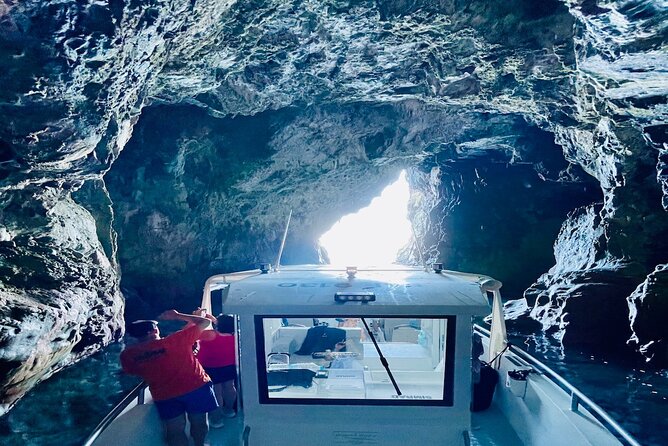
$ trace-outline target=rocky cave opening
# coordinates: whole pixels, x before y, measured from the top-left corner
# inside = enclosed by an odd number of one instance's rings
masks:
[[[568,347],[604,349],[663,368],[668,358],[666,323],[668,263],[668,164],[666,54],[668,12],[658,1],[511,1],[498,6],[486,1],[337,2],[231,2],[175,0],[154,3],[115,1],[5,2],[0,5],[0,117],[0,314],[1,415],[37,383],[123,337],[124,320],[151,316],[163,308],[196,306],[205,277],[224,271],[247,269],[275,256],[289,210],[294,212],[283,260],[286,264],[317,263],[324,257],[317,240],[336,220],[365,206],[404,169],[410,189],[409,215],[415,236],[399,258],[409,264],[443,263],[449,269],[486,273],[502,281],[507,299],[526,299],[527,313],[518,321]]]
[[[554,264],[553,245],[562,224],[575,209],[603,201],[600,187],[592,177],[566,161],[553,136],[519,119],[494,121],[496,135],[492,140],[457,143],[444,138],[438,151],[426,155],[401,142],[402,135],[416,130],[403,128],[394,106],[373,106],[375,116],[365,107],[345,110],[346,120],[340,123],[340,109],[286,110],[250,117],[218,118],[191,106],[148,108],[143,112],[126,147],[104,179],[113,208],[113,226],[118,238],[118,257],[122,270],[122,285],[128,317],[147,317],[161,308],[196,303],[204,279],[217,272],[252,268],[275,257],[286,215],[293,209],[294,218],[285,254],[285,263],[318,263],[322,257],[317,241],[320,234],[342,216],[333,209],[354,212],[366,205],[402,169],[407,169],[411,190],[411,220],[418,236],[402,254],[400,260],[413,265],[441,261],[449,268],[466,271],[484,270],[505,282],[504,293],[518,299],[534,281]],[[334,139],[320,127],[302,124],[314,114],[320,119],[337,121],[336,134],[354,134],[355,141]],[[323,158],[323,150],[334,154]],[[447,122],[447,114],[438,118]],[[414,138],[427,138],[419,133]]]
[[[319,237],[318,242],[321,246],[326,256],[323,260],[329,264],[345,266],[364,265],[389,265],[399,263],[399,254],[408,247],[413,237],[412,223],[408,220],[408,210],[410,191],[406,177],[406,171],[402,169],[397,179],[385,187],[379,196],[372,199],[369,205],[352,214],[348,214],[342,217],[326,232]]]

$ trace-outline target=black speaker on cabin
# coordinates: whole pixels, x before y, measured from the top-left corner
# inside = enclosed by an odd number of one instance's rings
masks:
[[[483,363],[480,371],[480,381],[474,384],[473,393],[473,399],[471,405],[471,411],[476,412],[482,411],[488,409],[492,402],[495,388],[499,380],[499,376],[498,371],[486,363]]]

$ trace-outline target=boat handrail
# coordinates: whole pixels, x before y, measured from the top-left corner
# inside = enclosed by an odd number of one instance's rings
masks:
[[[549,379],[569,394],[571,398],[570,410],[577,413],[580,404],[584,406],[591,415],[595,417],[598,421],[607,426],[618,439],[623,440],[625,445],[636,446],[641,446],[638,442],[602,408],[584,394],[556,372],[536,358],[520,349],[510,345],[509,350],[514,354],[519,357],[532,367],[537,369]],[[490,331],[474,323],[474,330],[488,337],[490,336]]]
[[[143,380],[136,386],[112,409],[96,427],[83,444],[83,446],[92,446],[95,441],[106,428],[136,399],[138,405],[144,404],[145,392],[147,385]]]
[[[249,270],[229,273],[219,274],[209,277],[206,281],[203,290],[203,295],[200,307],[210,312],[212,311],[211,304],[211,288],[213,283],[221,283],[229,285],[231,283],[253,276],[261,274],[262,270],[256,269],[258,270]]]

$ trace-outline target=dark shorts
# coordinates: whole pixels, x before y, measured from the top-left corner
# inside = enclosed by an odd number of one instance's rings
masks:
[[[236,369],[236,365],[230,365],[230,366],[211,368],[205,368],[206,373],[208,374],[214,384],[223,383],[227,381],[236,380],[237,376]]]
[[[163,421],[175,418],[185,413],[191,413],[195,414],[211,412],[218,407],[214,392],[212,383],[208,383],[190,392],[180,396],[165,400],[158,401],[154,401],[160,417]]]

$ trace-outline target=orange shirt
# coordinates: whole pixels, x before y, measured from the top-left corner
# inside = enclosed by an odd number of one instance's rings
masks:
[[[203,367],[212,368],[223,367],[235,364],[235,337],[231,334],[222,334],[215,332],[215,336],[212,340],[200,339],[199,344],[199,351],[197,357]]]
[[[191,325],[164,338],[150,341],[127,347],[121,354],[121,363],[123,370],[127,373],[139,376],[148,383],[152,395],[155,400],[164,400],[183,395],[200,387],[211,380],[193,354],[192,348],[194,343],[199,337],[203,330],[195,325]]]

